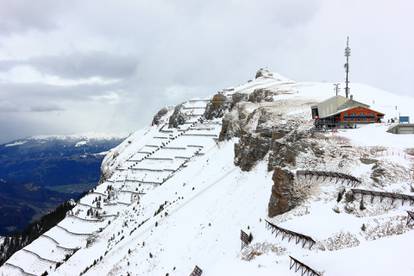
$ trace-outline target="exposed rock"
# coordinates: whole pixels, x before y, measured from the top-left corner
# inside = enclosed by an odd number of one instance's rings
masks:
[[[257,133],[264,137],[268,137],[273,139],[271,140],[276,140],[285,137],[293,128],[293,126],[289,123],[285,124],[281,124],[279,121],[276,125],[273,120],[275,115],[274,114],[269,112],[265,109],[256,109],[261,111],[260,116],[257,121],[257,125],[255,131]]]
[[[269,69],[260,68],[256,73],[255,77],[256,79],[260,77],[270,78],[273,77],[273,73],[268,70]]]
[[[410,155],[414,157],[414,148],[409,148],[405,150],[406,154]]]
[[[319,143],[314,142],[311,142],[311,148],[315,156],[318,157],[322,158],[324,156],[325,152],[318,144]],[[345,155],[341,158],[347,158],[347,156]],[[342,159],[341,161],[343,161]]]
[[[315,155],[319,154],[323,155],[323,151],[319,149],[317,144],[310,142],[307,138],[311,135],[304,131],[299,131],[295,130],[290,132],[287,135],[285,130],[280,129],[271,135],[281,140],[273,140],[272,143],[269,156],[268,169],[270,171],[274,169],[274,167],[296,166],[296,159],[300,152],[306,152],[312,150],[315,154]],[[279,138],[281,135],[283,139]]]
[[[269,156],[268,169],[269,171],[273,170],[274,167],[284,167],[288,165],[295,166],[296,164],[296,158],[298,154],[298,149],[294,146],[290,146],[287,144],[276,141],[272,141],[271,151]]]
[[[271,195],[268,206],[268,216],[271,217],[284,213],[296,207],[298,203],[298,199],[296,194],[294,190],[294,175],[290,171],[279,168],[275,168],[274,173],[272,178],[274,183],[272,187]]]
[[[339,250],[341,249],[355,247],[359,245],[360,243],[356,236],[349,232],[340,232],[322,242],[325,244],[325,248],[330,251]]]
[[[185,115],[181,112],[183,105],[184,104],[179,104],[181,105],[177,105],[174,109],[174,111],[173,113],[169,119],[169,128],[176,128],[180,125],[184,124],[186,120],[186,119]]]
[[[153,127],[155,125],[159,125],[161,118],[168,113],[168,109],[165,107],[163,108],[157,112],[153,118],[152,123]]]
[[[248,100],[248,95],[243,93],[242,93],[237,92],[232,95],[232,99],[231,108],[233,109],[236,105],[237,103]]]
[[[229,140],[230,139],[234,137],[239,137],[241,133],[241,128],[239,123],[240,121],[236,118],[234,118],[238,115],[233,112],[231,112],[226,114],[223,118],[222,123],[222,128],[219,137],[219,141]]]
[[[242,250],[241,255],[241,259],[243,260],[250,261],[254,259],[254,258],[263,254],[271,253],[275,254],[279,256],[285,254],[286,250],[286,248],[279,246],[276,245],[272,243],[263,242],[261,243],[255,243],[248,246]]]
[[[260,108],[256,110],[255,111],[255,112],[260,111],[260,115],[257,121],[257,125],[255,131],[257,133],[264,137],[272,138],[275,127],[272,123],[272,116],[274,116],[274,114],[270,113],[265,109]]]
[[[277,140],[283,138],[288,132],[288,131],[281,129],[273,129],[272,132],[272,140]]]
[[[378,162],[379,161],[375,159],[365,158],[360,158],[361,163],[366,164],[364,165],[369,165],[374,164]]]
[[[272,102],[273,100],[273,94],[274,94],[272,90],[264,88],[258,88],[260,89],[256,89],[249,95],[248,100],[249,101],[254,103],[267,102]]]
[[[379,163],[376,163],[373,167],[372,169],[371,178],[374,182],[379,183],[380,183],[380,181],[384,176],[386,172],[387,171],[383,168],[381,166]]]
[[[298,142],[303,142],[303,140],[310,137],[310,133],[307,131],[295,130],[291,132],[290,132],[288,136],[286,136],[286,141],[291,143]],[[305,144],[303,143],[302,144],[305,146]]]
[[[219,141],[228,140],[234,137],[240,137],[244,133],[248,132],[250,131],[245,129],[247,123],[251,117],[251,113],[247,109],[246,111],[246,106],[242,99],[239,106],[237,103],[237,99],[230,104],[235,106],[231,107],[231,111],[225,114],[223,118],[222,124],[222,128],[219,137]],[[247,97],[246,95],[238,93],[245,96],[239,96],[241,97]]]
[[[271,139],[264,137],[254,136],[250,134],[246,134],[241,136],[239,143],[235,144],[235,165],[240,167],[244,171],[250,171],[258,161],[263,159],[270,149]]]
[[[375,218],[367,224],[366,230],[364,233],[366,240],[374,240],[385,237],[390,236],[399,235],[404,233],[412,229],[414,227],[411,225],[407,225],[406,220],[406,216],[395,216],[393,217]]]
[[[222,118],[226,110],[230,109],[231,103],[232,102],[228,101],[225,95],[219,93],[215,95],[214,95],[211,101],[207,104],[206,109],[204,115],[205,118],[209,120],[216,118]]]

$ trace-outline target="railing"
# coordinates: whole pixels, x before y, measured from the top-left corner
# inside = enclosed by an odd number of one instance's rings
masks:
[[[320,171],[300,170],[299,169],[296,173],[297,177],[302,176],[308,177],[306,176],[311,176],[311,180],[314,177],[316,177],[318,181],[321,177],[324,181],[328,178],[333,179],[337,179],[336,184],[339,180],[358,183],[361,183],[361,181],[355,177],[354,176],[338,172]]]
[[[375,197],[380,197],[380,202],[382,202],[384,198],[389,198],[392,200],[392,204],[398,199],[402,201],[402,205],[404,205],[405,201],[409,201],[411,206],[414,202],[414,195],[410,195],[395,193],[368,190],[358,189],[351,189],[352,193],[355,194],[361,194],[363,200],[363,196],[366,195],[371,196],[371,201],[372,203]]]
[[[189,275],[192,276],[201,276],[202,274],[202,269],[201,269],[196,265],[191,274]]]
[[[310,267],[302,262],[291,256],[289,256],[290,258],[290,270],[295,269],[295,272],[299,272],[297,271],[301,270],[301,275],[316,276],[321,276],[322,274],[322,273],[315,270]]]
[[[279,234],[282,234],[282,240],[286,237],[287,237],[289,242],[290,242],[292,238],[295,238],[296,244],[300,243],[301,241],[302,245],[302,249],[303,248],[308,244],[309,245],[308,249],[311,249],[312,247],[316,242],[314,239],[309,236],[289,230],[278,226],[266,220],[266,227],[276,234],[276,238]]]
[[[408,216],[407,221],[407,225],[409,225],[411,221],[414,221],[414,212],[410,211],[407,211]]]

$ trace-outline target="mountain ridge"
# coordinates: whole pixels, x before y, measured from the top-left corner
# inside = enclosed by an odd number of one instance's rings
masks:
[[[262,68],[256,75],[257,79],[240,86],[226,89],[207,99],[189,100],[160,114],[156,124],[137,131],[108,153],[101,166],[102,173],[100,184],[82,198],[64,220],[26,248],[30,252],[41,254],[41,259],[20,250],[0,268],[1,273],[16,275],[23,273],[61,275],[177,275],[190,274],[196,265],[207,275],[235,274],[240,275],[295,275],[294,271],[289,269],[290,256],[305,263],[317,272],[324,272],[329,275],[388,275],[399,264],[409,262],[409,247],[402,246],[414,240],[408,233],[413,227],[407,224],[405,210],[400,201],[364,200],[357,192],[366,189],[414,196],[410,186],[413,158],[409,150],[414,148],[414,141],[397,135],[393,138],[398,147],[387,146],[388,132],[386,123],[335,132],[314,132],[309,107],[333,94],[332,83],[302,83],[284,79]],[[414,102],[364,85],[353,84],[355,100],[364,101],[386,113],[386,119],[396,117],[394,102],[403,110]],[[292,232],[310,237],[315,242],[313,247],[300,246]],[[288,240],[273,236],[266,221],[290,234]],[[240,229],[252,234],[253,242],[240,249]],[[374,267],[360,261],[360,250],[364,251],[364,257],[383,261]],[[361,136],[368,138],[375,129],[375,145],[360,145]],[[63,261],[52,251],[62,247],[70,254]],[[410,267],[398,266],[398,275],[410,275]],[[398,260],[393,259],[393,252],[380,249],[384,246],[401,253]],[[303,175],[306,171],[321,175],[313,177]],[[52,237],[57,244],[49,243],[46,237]],[[270,212],[270,207],[275,207],[277,215]]]

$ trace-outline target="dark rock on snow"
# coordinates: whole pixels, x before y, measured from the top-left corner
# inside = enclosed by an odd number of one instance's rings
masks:
[[[264,137],[258,136],[254,136],[250,134],[246,134],[241,136],[239,143],[235,144],[235,165],[239,166],[243,171],[250,171],[258,161],[263,159],[269,151],[271,144],[271,139]]]
[[[185,115],[181,112],[183,105],[184,104],[179,104],[181,105],[177,105],[174,109],[174,111],[173,113],[169,119],[169,128],[176,128],[180,125],[184,124],[186,120],[186,119]]]
[[[152,123],[153,127],[155,125],[159,125],[161,118],[168,113],[168,109],[165,107],[163,108],[157,112],[153,118]]]
[[[231,109],[233,109],[236,104],[240,102],[248,100],[248,95],[243,93],[241,93],[237,92],[233,94],[232,97]]]
[[[240,137],[241,133],[241,129],[239,120],[235,120],[232,115],[232,114],[227,113],[223,118],[221,131],[219,135],[219,141],[229,140],[234,137]]]
[[[274,183],[272,187],[271,195],[268,206],[268,216],[271,217],[282,214],[294,208],[298,203],[299,199],[296,194],[294,190],[294,175],[289,171],[276,167],[272,178]]]
[[[272,102],[273,100],[273,91],[270,90],[265,88],[258,88],[260,89],[256,89],[249,95],[248,100],[249,101],[254,103],[267,102]]]
[[[296,157],[298,154],[298,149],[293,146],[290,146],[284,143],[279,142],[277,141],[273,141],[271,149],[271,152],[269,156],[268,169],[269,171],[273,170],[274,167],[278,166],[283,167],[287,165],[290,165],[295,166],[296,164]]]
[[[273,77],[272,71],[271,73],[268,69],[260,68],[256,73],[255,77],[256,79],[260,77],[265,77],[270,78],[268,77]]]
[[[207,104],[205,114],[204,112],[204,117],[209,120],[216,118],[220,118],[223,117],[226,110],[230,109],[231,103],[232,102],[228,101],[225,95],[219,93],[215,95],[214,95],[211,101]]]

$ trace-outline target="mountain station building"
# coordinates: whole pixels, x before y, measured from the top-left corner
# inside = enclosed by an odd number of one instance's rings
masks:
[[[331,128],[341,127],[339,128],[354,128],[356,124],[379,123],[384,116],[383,113],[370,109],[368,105],[354,100],[352,96],[349,98],[337,95],[311,107],[312,113],[312,117],[315,121],[315,126],[318,128],[324,127]]]

